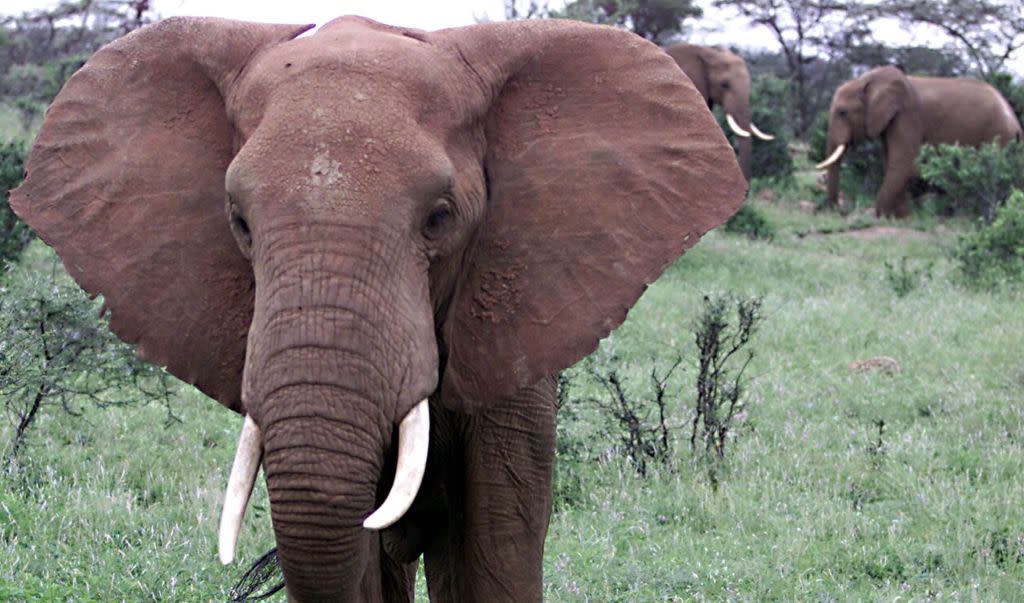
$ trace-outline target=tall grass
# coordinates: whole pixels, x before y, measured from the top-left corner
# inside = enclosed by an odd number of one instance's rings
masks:
[[[650,287],[622,327],[605,340],[591,362],[615,364],[624,381],[645,383],[653,362],[676,350],[686,358],[670,410],[683,419],[692,408],[695,350],[691,329],[707,291],[764,297],[764,319],[753,345],[758,351],[749,369],[749,416],[738,428],[714,489],[686,446],[677,446],[673,472],[654,469],[645,481],[623,458],[610,454],[597,411],[583,404],[560,417],[578,446],[560,460],[559,472],[571,472],[574,492],[557,504],[545,550],[546,601],[761,601],[1024,600],[1024,359],[1024,294],[1020,290],[970,291],[951,284],[949,254],[956,232],[873,239],[848,234],[795,236],[838,225],[836,216],[811,216],[769,205],[761,207],[779,231],[771,242],[713,232]],[[221,568],[214,551],[217,514],[239,426],[238,417],[185,388],[174,407],[185,423],[164,428],[162,407],[88,412],[82,418],[46,418],[24,452],[29,464],[21,473],[0,476],[0,600],[222,600],[244,567]],[[243,567],[273,545],[266,495],[261,484],[245,524],[239,555]],[[885,262],[906,257],[917,264],[932,262],[931,277],[900,297],[886,279]],[[899,373],[851,373],[849,362],[882,355],[898,359]],[[600,393],[581,380],[580,398]]]

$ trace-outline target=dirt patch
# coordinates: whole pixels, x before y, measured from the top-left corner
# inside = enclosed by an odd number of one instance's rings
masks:
[[[880,226],[856,227],[842,227],[831,229],[814,229],[797,233],[797,238],[803,238],[809,236],[822,236],[845,235],[861,240],[894,239],[917,239],[929,237],[929,233],[909,228],[878,225]]]
[[[908,228],[889,226],[873,226],[867,228],[847,231],[835,234],[844,234],[860,240],[872,240],[889,238],[896,239],[927,238],[929,233],[918,230]]]

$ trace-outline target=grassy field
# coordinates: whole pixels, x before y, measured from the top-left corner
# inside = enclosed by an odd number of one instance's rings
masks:
[[[759,206],[780,231],[767,243],[714,231],[649,289],[623,326],[604,342],[592,361],[599,369],[614,366],[640,396],[652,366],[667,367],[678,353],[685,361],[670,388],[676,449],[672,463],[642,480],[615,450],[603,418],[586,399],[603,393],[577,369],[574,376],[572,411],[561,418],[563,444],[574,444],[574,454],[559,459],[556,509],[545,550],[546,601],[1024,601],[1024,381],[1022,292],[975,293],[954,285],[948,252],[960,227],[916,221],[891,231],[872,229],[823,236],[813,231],[842,229],[845,220],[833,215],[810,216],[784,203]],[[237,417],[192,391],[182,391],[173,404],[183,423],[166,426],[162,407],[90,411],[80,418],[50,412],[42,417],[23,455],[23,469],[0,478],[0,600],[156,600],[221,601],[248,563],[274,545],[265,491],[259,488],[241,539],[238,565],[224,569],[215,559],[216,522],[239,425]],[[763,295],[765,320],[753,341],[748,417],[735,434],[714,488],[703,465],[692,462],[688,443],[695,356],[692,328],[706,294]],[[885,262],[903,259],[922,273],[919,286],[900,298],[886,276]],[[884,355],[899,361],[899,372],[851,372],[849,362]],[[2,426],[0,444],[9,441],[11,428]]]

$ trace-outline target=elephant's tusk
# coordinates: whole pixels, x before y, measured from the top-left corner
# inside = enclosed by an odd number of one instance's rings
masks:
[[[740,127],[731,114],[726,113],[726,120],[729,126],[735,134],[741,137],[745,138],[749,138],[751,134],[747,131]]]
[[[242,522],[260,465],[262,453],[262,437],[260,429],[250,416],[246,415],[241,433],[226,492],[219,526],[218,553],[220,561],[225,565],[230,564],[233,560]]]
[[[814,169],[824,169],[829,167],[841,158],[846,148],[845,144],[840,144],[827,159],[816,165]]]
[[[388,527],[398,521],[410,507],[418,491],[425,473],[430,432],[429,419],[428,400],[424,399],[411,410],[401,422],[399,428],[399,448],[395,478],[390,491],[384,502],[377,510],[364,520],[363,525],[367,529],[378,530]]]
[[[765,133],[756,127],[756,126],[752,121],[750,124],[750,131],[761,140],[766,141],[774,140],[776,138],[774,136]]]

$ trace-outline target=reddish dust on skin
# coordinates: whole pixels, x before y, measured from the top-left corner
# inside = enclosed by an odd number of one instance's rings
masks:
[[[471,311],[472,316],[477,319],[493,323],[508,322],[516,312],[522,296],[522,287],[520,282],[520,277],[525,267],[521,262],[517,262],[503,269],[496,268],[484,271],[479,288],[474,296]]]

